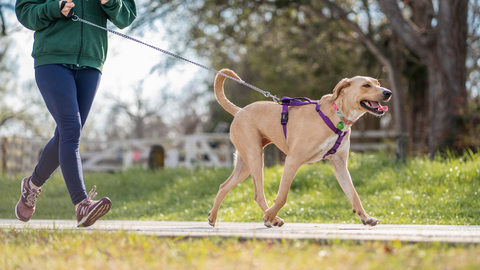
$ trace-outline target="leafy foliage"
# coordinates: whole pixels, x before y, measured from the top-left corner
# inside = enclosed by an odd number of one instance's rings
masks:
[[[350,29],[344,25],[340,24],[330,16],[329,11],[322,1],[248,1],[244,0],[226,1],[190,1],[181,1],[155,1],[150,5],[154,7],[160,2],[174,10],[178,10],[175,14],[182,18],[187,24],[188,33],[181,42],[192,48],[216,69],[229,68],[235,71],[243,80],[280,97],[285,96],[306,96],[317,100],[325,94],[330,93],[340,79],[357,75],[381,76],[383,72],[378,71],[376,62],[354,38]],[[236,83],[227,83],[226,94],[231,101],[241,107],[264,98],[258,93]],[[211,131],[217,122],[230,122],[232,117],[215,102],[209,104],[212,125],[207,129]],[[300,5],[309,5],[309,10],[303,10]],[[213,79],[209,78],[206,83],[212,85]],[[162,19],[163,13],[159,12],[157,17]]]

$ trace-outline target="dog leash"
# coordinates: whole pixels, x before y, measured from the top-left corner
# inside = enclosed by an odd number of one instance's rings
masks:
[[[116,31],[105,27],[103,27],[88,21],[81,18],[76,15],[69,14],[73,21],[78,21],[95,27],[106,31],[141,44],[178,59],[185,61],[233,80],[258,92],[262,93],[266,98],[270,97],[277,103],[283,106],[281,122],[283,126],[284,134],[286,139],[286,125],[288,121],[288,106],[297,106],[311,104],[316,104],[316,110],[327,125],[332,131],[338,135],[335,145],[323,156],[323,159],[330,154],[335,154],[343,139],[349,131],[343,132],[335,126],[328,117],[324,115],[320,108],[320,104],[307,98],[291,98],[285,97],[281,99],[267,91],[262,90],[257,87],[232,77],[210,67],[203,65],[170,52],[154,46],[122,33]]]
[[[76,15],[74,15],[71,17],[73,21],[78,21],[98,28],[114,34],[141,44],[156,50],[173,57],[182,60],[200,67],[223,76],[233,80],[258,92],[262,93],[265,97],[269,97],[279,104],[281,104],[281,100],[276,96],[267,91],[262,90],[257,87],[247,83],[245,81],[239,80],[212,68],[198,63],[180,56],[162,49],[149,44],[132,37],[124,34],[105,27],[100,26],[93,23],[85,20],[81,18]]]

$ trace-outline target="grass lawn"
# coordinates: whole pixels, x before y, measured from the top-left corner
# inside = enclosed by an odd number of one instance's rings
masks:
[[[213,238],[185,239],[165,238],[122,232],[104,233],[100,232],[86,233],[75,231],[50,232],[46,231],[25,231],[21,232],[0,230],[0,269],[175,269],[312,269],[423,269],[480,269],[480,245],[464,245],[454,246],[436,243],[424,244],[406,244],[398,242],[381,243],[377,242],[354,243],[350,242],[334,242],[320,243],[312,241],[272,241],[262,240],[240,241],[236,239]]]
[[[22,232],[6,229],[0,231],[0,269],[205,269],[263,269],[272,267],[278,269],[480,269],[480,245],[410,244],[400,243],[352,242],[275,241],[259,240],[243,241],[219,238],[182,239],[162,238],[118,232],[111,233],[71,231],[54,232],[27,230]],[[349,161],[349,169],[365,209],[384,224],[421,224],[480,225],[480,155],[468,153],[460,157],[417,158],[409,159],[406,164],[397,163],[386,154],[352,154]],[[231,169],[209,169],[199,168],[195,170],[167,169],[153,172],[137,169],[114,174],[105,173],[85,174],[85,181],[88,191],[95,183],[99,197],[110,196],[114,206],[105,219],[140,220],[207,221],[207,216],[219,186],[231,174]],[[295,177],[287,203],[278,215],[287,222],[346,223],[360,223],[359,219],[351,210],[351,206],[336,180],[329,161],[302,166]],[[61,175],[57,172],[44,186],[38,201],[34,219],[75,219],[74,210]],[[261,222],[263,215],[253,199],[254,193],[251,178],[247,178],[243,183],[233,189],[223,202],[219,215],[219,221],[248,221]],[[19,198],[21,176],[13,177],[0,177],[0,218],[15,219],[14,208]],[[265,184],[267,200],[270,206],[277,191],[283,167],[265,168]]]
[[[377,218],[384,224],[425,224],[480,225],[480,154],[466,154],[461,157],[438,158],[433,160],[426,158],[416,158],[408,160],[407,164],[400,164],[385,154],[358,154],[352,153],[349,160],[349,170],[366,212]],[[104,217],[108,219],[133,220],[207,221],[207,215],[212,205],[220,184],[228,178],[233,169],[209,169],[199,168],[194,170],[178,169],[168,169],[152,172],[139,169],[116,173],[85,173],[85,182],[88,192],[93,185],[97,185],[98,198],[109,196],[113,203],[112,210]],[[329,161],[301,166],[292,184],[287,203],[278,214],[287,222],[346,223],[361,223],[360,219],[352,212],[350,203],[333,174],[332,166]],[[249,177],[228,194],[220,208],[219,221],[262,222],[263,213],[254,201],[253,181]],[[71,202],[61,174],[57,172],[43,187],[42,193],[39,197],[34,218],[41,219],[75,219],[74,208]],[[0,177],[0,218],[15,219],[14,209],[20,195],[20,181],[23,176],[13,177]],[[272,206],[284,167],[265,168],[265,191],[268,203]]]

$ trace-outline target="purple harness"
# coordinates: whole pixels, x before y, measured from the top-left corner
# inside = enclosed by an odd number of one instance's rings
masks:
[[[291,98],[287,97],[283,97],[281,101],[283,106],[281,116],[281,123],[283,127],[285,138],[287,138],[287,133],[288,111],[288,106],[299,106],[311,104],[316,104],[316,110],[327,125],[334,133],[338,135],[338,137],[334,145],[323,157],[324,160],[326,156],[331,154],[335,154],[345,136],[347,135],[348,131],[343,132],[339,129],[335,127],[335,126],[327,116],[323,114],[323,113],[320,109],[321,105],[317,101],[313,101],[307,98],[303,97]]]

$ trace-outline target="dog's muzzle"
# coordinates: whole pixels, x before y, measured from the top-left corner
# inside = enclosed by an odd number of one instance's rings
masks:
[[[384,89],[383,90],[383,97],[382,101],[385,101],[383,102],[389,101],[392,96],[392,92],[390,90]]]

